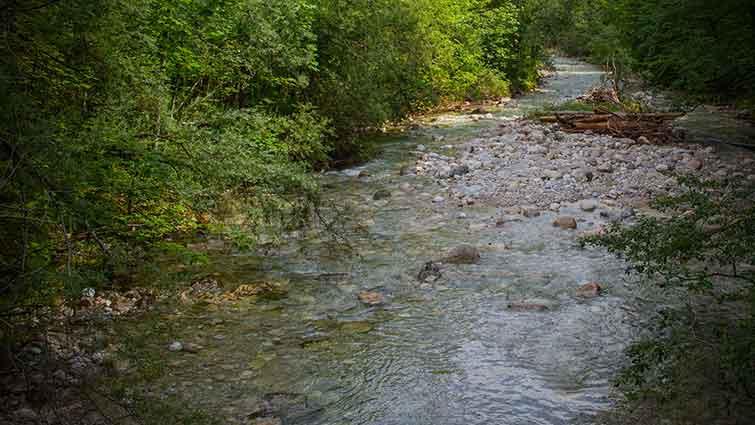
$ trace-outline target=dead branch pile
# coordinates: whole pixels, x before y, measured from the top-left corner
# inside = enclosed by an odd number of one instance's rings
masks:
[[[563,131],[573,133],[590,131],[594,133],[611,135],[617,137],[628,138],[636,140],[644,136],[650,143],[666,143],[672,141],[672,129],[670,122],[684,115],[683,113],[617,113],[601,111],[595,111],[594,113],[574,112],[564,112],[539,118],[544,123],[558,123]]]
[[[576,98],[578,101],[588,103],[612,103],[622,105],[620,100],[617,92],[615,89],[608,87],[594,87],[584,94]]]

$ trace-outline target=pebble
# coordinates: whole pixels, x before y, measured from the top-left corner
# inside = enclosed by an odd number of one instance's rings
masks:
[[[433,198],[433,203],[440,204],[445,202],[445,198],[441,196],[437,196]]]
[[[168,347],[168,350],[174,352],[178,352],[183,350],[184,348],[183,344],[179,341],[175,341],[171,343],[170,343]]]

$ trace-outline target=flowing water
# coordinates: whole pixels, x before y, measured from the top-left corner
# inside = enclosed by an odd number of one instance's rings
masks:
[[[623,350],[638,332],[630,324],[646,305],[636,297],[637,288],[624,273],[624,264],[602,251],[579,249],[573,232],[553,229],[551,213],[503,229],[495,227],[496,208],[479,205],[434,204],[432,200],[443,188],[430,178],[398,175],[401,167],[414,162],[416,145],[423,144],[435,152],[453,151],[454,145],[542,104],[576,97],[601,79],[598,68],[565,59],[557,59],[558,74],[548,79],[541,90],[515,101],[486,119],[476,121],[465,115],[444,115],[410,133],[385,140],[380,157],[360,167],[324,174],[325,196],[348,208],[343,232],[354,250],[344,251],[325,237],[294,241],[267,257],[234,252],[214,256],[213,263],[223,281],[237,284],[269,279],[287,279],[290,294],[279,301],[242,302],[183,313],[173,337],[205,346],[197,355],[167,353],[170,372],[162,384],[188,404],[218,412],[230,421],[252,423],[265,399],[284,424],[572,424],[610,405],[610,381],[624,361]],[[443,278],[433,285],[421,285],[415,278],[423,263],[442,257],[443,252],[464,242],[481,248],[480,264],[445,267]],[[574,296],[574,288],[587,281],[600,281],[606,291],[598,298],[583,301]],[[508,303],[534,299],[552,306],[547,312],[507,310]],[[368,306],[358,302],[357,293],[368,289],[386,297],[382,306]],[[373,201],[373,194],[384,188],[393,194],[386,200]],[[410,193],[398,189],[403,182],[413,186]],[[356,178],[359,171],[368,171],[369,177]]]

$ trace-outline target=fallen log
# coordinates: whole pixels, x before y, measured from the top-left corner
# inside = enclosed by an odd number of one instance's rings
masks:
[[[558,123],[563,131],[571,133],[576,133],[589,131],[600,134],[609,134],[618,137],[637,139],[642,136],[655,143],[669,142],[672,138],[672,130],[669,122],[686,115],[682,113],[638,113],[634,114],[628,113],[613,113],[600,110],[594,113],[576,112],[557,113],[551,116],[545,116],[539,119],[544,123]]]
[[[562,120],[575,121],[600,122],[612,118],[618,118],[628,120],[636,120],[640,121],[649,119],[670,120],[674,120],[678,118],[683,117],[686,113],[639,113],[635,114],[619,113],[612,114],[583,112],[559,112],[552,115],[539,117],[540,122],[554,123]]]

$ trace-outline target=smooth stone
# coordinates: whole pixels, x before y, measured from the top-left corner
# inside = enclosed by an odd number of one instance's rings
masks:
[[[445,198],[444,198],[441,196],[437,196],[433,198],[433,203],[441,203],[445,202]]]
[[[700,170],[703,166],[702,162],[699,160],[695,159],[691,159],[685,163],[685,167],[690,170]]]
[[[282,425],[282,421],[280,418],[276,417],[267,417],[263,418],[257,418],[253,419],[250,425]]]
[[[179,341],[175,341],[171,343],[170,343],[168,347],[168,350],[174,352],[178,352],[183,350],[184,348],[183,344]]]
[[[581,210],[587,212],[591,212],[595,211],[598,207],[599,206],[599,202],[597,200],[593,199],[587,199],[580,201],[579,206]]]
[[[476,264],[480,259],[480,251],[475,247],[466,244],[455,247],[449,251],[448,255],[442,260],[444,263],[457,264]]]
[[[593,298],[598,296],[602,290],[601,285],[595,282],[590,282],[580,286],[576,290],[576,296],[584,298]]]
[[[385,189],[381,189],[374,193],[373,198],[373,200],[381,200],[386,199],[391,197],[392,195],[390,191]]]
[[[531,206],[526,206],[521,208],[521,212],[524,217],[531,218],[537,217],[541,214],[539,209],[535,207]]]
[[[358,294],[358,298],[362,303],[373,306],[379,305],[384,302],[384,297],[380,293],[367,291],[363,291]]]
[[[553,222],[553,226],[562,228],[563,229],[577,229],[577,224],[575,217],[565,216],[560,216]]]
[[[613,167],[610,163],[606,162],[605,162],[598,165],[597,168],[598,171],[604,173],[609,173],[613,172]]]

